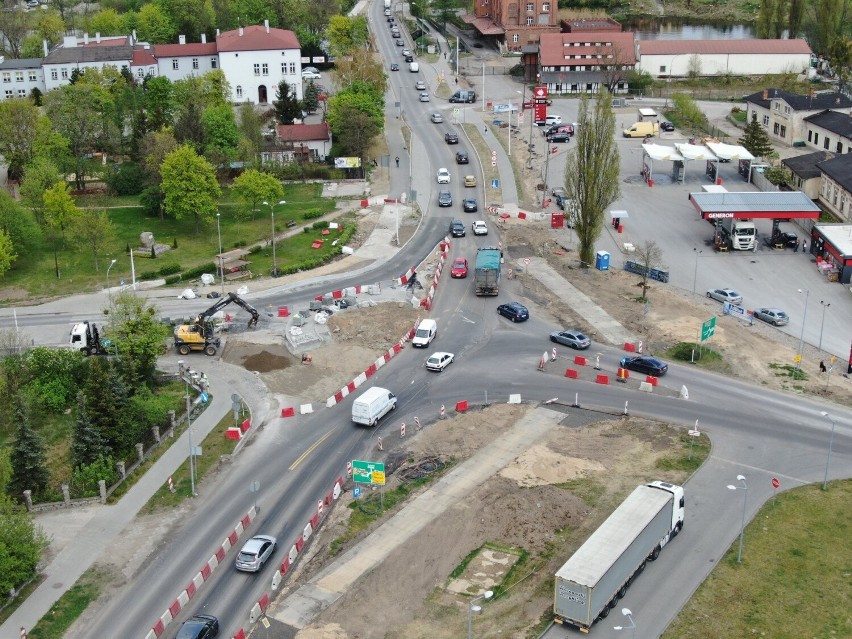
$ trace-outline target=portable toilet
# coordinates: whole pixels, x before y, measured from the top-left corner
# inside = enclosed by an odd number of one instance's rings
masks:
[[[609,269],[610,259],[610,253],[605,251],[598,251],[596,254],[595,267],[597,270],[604,271]]]

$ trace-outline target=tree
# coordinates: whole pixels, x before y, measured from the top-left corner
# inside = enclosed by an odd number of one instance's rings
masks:
[[[366,18],[362,16],[353,16],[335,15],[330,18],[325,33],[329,46],[329,53],[338,58],[352,54],[357,49],[363,47],[367,44],[369,35]]]
[[[210,34],[215,23],[215,16],[211,0],[159,0],[158,4],[165,15],[175,26],[177,33],[189,35],[191,39],[196,41],[200,39],[200,33]]]
[[[695,80],[699,78],[702,74],[702,59],[698,54],[694,54],[689,57],[688,62],[688,69],[687,74],[690,79]]]
[[[7,232],[0,230],[0,277],[2,277],[11,267],[13,263],[18,257],[11,239]]]
[[[640,285],[642,289],[642,301],[646,301],[646,296],[647,290],[650,286],[648,283],[649,276],[651,269],[659,268],[662,255],[662,250],[653,239],[645,242],[638,247],[636,255],[637,261],[642,267],[641,280]]]
[[[23,200],[33,211],[39,223],[45,223],[44,202],[44,195],[45,191],[62,180],[61,174],[54,163],[45,157],[39,156],[26,166],[24,170],[20,192]]]
[[[802,22],[804,14],[804,0],[790,0],[789,5],[787,28],[788,38],[792,39],[797,38],[801,30]]]
[[[852,66],[852,42],[848,37],[835,36],[830,45],[827,56],[832,69],[837,75],[841,91],[845,88]]]
[[[755,26],[756,34],[758,38],[770,38],[774,30],[778,0],[760,0],[757,18]]]
[[[143,83],[148,123],[150,130],[155,131],[166,127],[170,127],[174,124],[174,120],[176,107],[173,83],[166,76],[158,76],[154,77],[148,76]]]
[[[202,219],[211,220],[217,206],[217,200],[222,193],[216,180],[214,167],[187,145],[183,145],[167,155],[161,167],[162,183],[161,187],[164,194],[166,212],[179,220],[190,216],[194,217],[196,234],[199,232],[199,224]]]
[[[197,101],[192,101],[180,109],[175,122],[174,131],[175,138],[179,143],[189,145],[198,152],[203,151],[204,137],[204,131],[201,119],[201,106]]]
[[[73,225],[75,242],[80,246],[91,250],[94,260],[95,273],[99,273],[99,256],[105,247],[111,243],[115,235],[114,228],[105,210],[89,209],[81,209],[75,219]]]
[[[239,140],[239,133],[232,107],[228,105],[216,105],[207,107],[202,114],[202,125],[204,130],[205,150],[206,154],[215,153],[225,158],[231,158],[235,154]]]
[[[238,109],[238,127],[242,140],[248,143],[250,150],[251,159],[255,160],[263,145],[263,133],[262,128],[265,120],[250,102],[243,102]]]
[[[254,220],[257,207],[260,202],[266,201],[273,204],[281,200],[284,195],[284,188],[280,181],[270,174],[253,169],[248,169],[234,180],[232,190],[236,196],[246,204],[251,209],[252,220]]]
[[[387,76],[380,61],[363,56],[338,59],[335,64],[335,80],[341,91],[353,89],[357,91],[363,91],[363,85],[369,86],[372,91],[379,96],[383,96],[386,90],[387,82]]]
[[[581,263],[587,266],[594,262],[595,242],[602,232],[605,209],[620,196],[619,181],[619,155],[615,140],[615,118],[611,106],[613,97],[607,92],[602,90],[598,94],[593,108],[590,112],[589,96],[583,95],[581,99],[578,132],[576,136],[577,144],[568,157],[565,179],[565,186],[569,199],[575,200],[577,207],[577,217],[574,228],[579,240],[579,255]]]
[[[14,439],[11,445],[12,476],[9,486],[10,493],[20,499],[25,490],[31,490],[34,495],[40,495],[46,490],[49,480],[49,474],[45,464],[45,443],[41,436],[33,430],[30,424],[29,410],[19,397],[15,410],[17,426]]]
[[[372,144],[374,139],[382,131],[375,119],[363,111],[351,105],[345,105],[335,110],[335,115],[349,124],[342,126],[335,132],[335,142],[339,148],[341,155],[358,157],[364,159],[368,150]]]
[[[761,158],[767,158],[772,154],[774,150],[768,135],[766,131],[758,121],[756,112],[752,112],[752,121],[748,123],[744,130],[743,136],[737,142],[749,151],[753,156]]]
[[[11,481],[12,473],[12,466],[10,456],[10,451],[8,447],[2,447],[0,450],[0,496],[6,496],[9,483]]]
[[[44,205],[43,210],[45,227],[47,227],[51,242],[55,265],[55,272],[57,279],[61,278],[58,262],[58,240],[61,236],[64,245],[64,231],[78,216],[79,210],[70,195],[67,184],[63,182],[54,185],[45,191],[43,197]]]
[[[61,42],[66,29],[66,26],[63,19],[55,9],[39,10],[36,14],[33,27],[34,35],[38,42],[38,53],[35,57],[43,57],[42,41],[46,40],[49,48],[52,48]]]
[[[0,495],[0,591],[8,593],[19,587],[35,575],[42,553],[48,547],[48,540],[42,528],[37,526],[28,512],[4,495]]]
[[[374,121],[380,132],[383,128],[384,120],[384,102],[383,95],[377,93],[368,85],[362,83],[352,85],[349,89],[340,92],[329,98],[326,119],[335,135],[342,133],[347,124],[344,116],[352,109],[363,113]]]
[[[626,72],[625,78],[631,91],[635,94],[644,95],[649,87],[653,84],[654,78],[646,71],[642,71],[631,69]]]
[[[618,85],[624,83],[630,71],[633,70],[633,60],[635,59],[632,51],[625,51],[621,46],[613,45],[610,47],[599,47],[596,54],[601,56],[601,63],[600,67],[606,88],[611,93],[615,93],[618,89]],[[608,59],[608,55],[611,51],[612,57]]]
[[[86,412],[92,427],[100,438],[106,454],[125,451],[123,432],[123,426],[120,409],[113,394],[111,380],[115,366],[110,365],[105,358],[91,358],[89,362],[89,368],[84,391]],[[123,366],[127,358],[121,358],[118,365]]]
[[[447,24],[454,16],[458,5],[456,0],[433,0],[429,5],[431,11],[436,12],[442,25],[442,30],[446,33]]]
[[[319,107],[319,98],[320,92],[314,81],[310,80],[307,85],[303,87],[303,98],[301,106],[303,111],[307,113],[314,113]]]
[[[36,106],[28,100],[5,100],[0,103],[0,153],[8,166],[9,179],[21,179],[23,168],[33,158],[33,148],[38,131],[38,123],[43,117]]]
[[[301,106],[296,96],[296,87],[288,84],[285,80],[281,80],[276,91],[276,98],[273,102],[275,110],[276,120],[281,124],[293,124],[295,119],[301,118]]]
[[[99,33],[103,35],[122,35],[124,26],[122,18],[116,10],[112,8],[105,8],[91,16],[87,22],[87,32],[92,33]]]
[[[3,0],[2,12],[0,10],[0,33],[4,37],[3,50],[10,58],[20,58],[23,42],[32,27],[32,22],[31,14],[22,10],[14,0]]]
[[[672,97],[672,102],[674,107],[678,114],[678,118],[682,126],[697,132],[705,129],[707,124],[707,120],[705,115],[694,99],[687,95],[682,93],[675,93]]]
[[[18,202],[5,191],[0,191],[0,230],[7,235],[16,252],[28,252],[36,247],[41,237],[41,233],[32,211]]]
[[[140,40],[156,44],[167,43],[172,42],[177,34],[177,31],[173,22],[157,3],[149,3],[144,5],[140,8],[136,18],[136,23],[137,35]]]
[[[148,176],[150,184],[158,184],[162,181],[161,172],[161,166],[166,157],[172,152],[177,149],[179,145],[171,129],[165,128],[148,133],[143,139],[142,144],[142,152],[144,167]]]
[[[75,424],[71,442],[72,462],[75,467],[90,464],[97,460],[99,456],[108,456],[110,451],[100,434],[93,424],[89,414],[86,402],[86,396],[81,390],[77,396],[77,404]]]
[[[147,304],[147,300],[129,293],[122,293],[114,298],[113,321],[107,333],[109,337],[116,345],[120,360],[122,376],[128,388],[136,388],[142,386],[149,386],[153,384],[157,360],[164,348],[165,340],[169,333],[168,328],[159,321],[157,308]]]

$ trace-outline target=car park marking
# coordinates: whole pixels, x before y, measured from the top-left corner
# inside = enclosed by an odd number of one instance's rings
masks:
[[[288,470],[295,470],[316,448],[320,445],[332,434],[333,430],[331,430],[321,437],[313,444],[300,456],[289,466]]]

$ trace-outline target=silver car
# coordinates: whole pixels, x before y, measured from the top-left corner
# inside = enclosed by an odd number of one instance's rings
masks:
[[[789,322],[789,316],[782,310],[775,308],[758,308],[753,313],[753,317],[774,325],[779,326],[787,325]]]
[[[551,333],[550,338],[551,342],[562,344],[579,350],[583,350],[589,348],[591,344],[591,340],[586,335],[579,331],[575,330],[564,330]]]
[[[725,288],[719,288],[715,289],[707,290],[707,297],[722,302],[728,302],[732,304],[738,305],[742,303],[743,299],[741,295],[733,289]]]
[[[259,572],[263,567],[266,561],[271,557],[275,550],[277,545],[277,541],[275,537],[264,535],[259,535],[254,537],[246,542],[236,558],[235,565],[237,570],[248,572]]]
[[[422,102],[429,102],[430,98],[429,93],[425,92],[421,92],[419,95],[419,101]]]

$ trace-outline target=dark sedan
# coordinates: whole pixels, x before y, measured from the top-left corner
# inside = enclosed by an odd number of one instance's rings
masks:
[[[546,138],[548,142],[553,143],[569,143],[572,137],[567,133],[555,133],[550,135]]]
[[[638,356],[628,356],[621,359],[620,364],[622,368],[649,375],[660,377],[666,374],[668,368],[667,364],[654,357],[643,355]]]
[[[438,193],[438,207],[447,207],[452,206],[452,197],[450,191],[443,190]]]
[[[504,304],[497,307],[498,314],[509,319],[513,322],[525,321],[529,319],[529,313],[526,307],[516,302],[512,302],[510,303]]]
[[[477,212],[478,208],[476,199],[472,198],[467,198],[463,200],[463,212]]]
[[[183,623],[176,636],[176,639],[212,639],[218,636],[219,628],[219,623],[216,617],[209,615],[195,615]]]
[[[458,151],[455,156],[457,164],[469,164],[469,157],[467,152],[463,151]]]
[[[660,123],[660,129],[663,131],[667,132],[671,132],[675,130],[675,127],[673,123],[666,121],[664,121]]]
[[[457,134],[453,132],[449,132],[445,134],[445,142],[448,144],[459,144],[459,139]]]
[[[391,63],[390,70],[393,71],[399,71],[399,64],[395,63],[393,63],[392,65]]]
[[[769,240],[769,245],[773,248],[780,248],[778,247],[798,249],[799,245],[799,238],[794,233],[786,232],[779,232]]]

